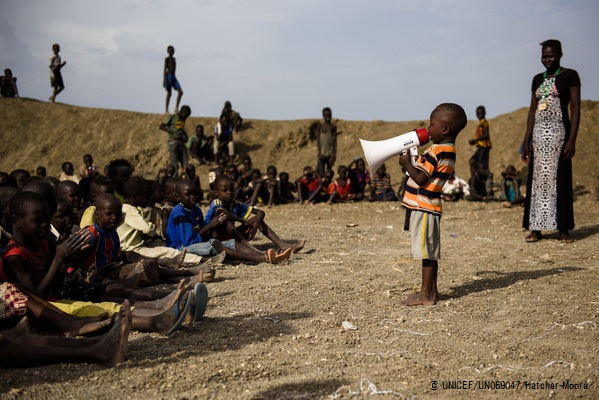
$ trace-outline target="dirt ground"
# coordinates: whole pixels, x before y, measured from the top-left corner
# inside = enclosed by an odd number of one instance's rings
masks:
[[[588,193],[575,201],[576,227],[573,244],[558,244],[556,233],[537,243],[526,243],[521,225],[522,208],[504,209],[500,203],[446,203],[442,226],[442,255],[439,280],[441,300],[436,306],[407,308],[399,302],[420,286],[420,263],[411,260],[408,232],[403,231],[403,211],[394,203],[300,206],[280,206],[267,210],[267,222],[285,239],[307,239],[306,248],[282,265],[228,265],[219,268],[216,282],[208,284],[211,298],[206,316],[200,323],[186,326],[170,337],[132,332],[126,362],[113,369],[85,364],[26,369],[0,369],[0,399],[192,399],[447,398],[590,399],[599,397],[599,293],[599,240],[599,205]],[[505,387],[509,389],[480,389],[486,385]],[[343,329],[344,320],[357,329]],[[549,384],[559,384],[553,389],[544,388]],[[269,245],[261,238],[258,245]]]

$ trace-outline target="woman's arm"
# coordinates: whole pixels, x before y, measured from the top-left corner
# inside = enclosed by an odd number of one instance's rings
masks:
[[[579,127],[580,119],[580,96],[581,98],[580,86],[570,86],[570,95],[571,101],[570,105],[571,111],[571,129],[569,138],[564,147],[563,152],[563,158],[567,159],[575,156],[575,145],[577,137]]]
[[[521,151],[522,149],[521,158],[527,164],[529,160],[529,155],[530,150],[529,148],[535,121],[535,115],[538,104],[538,100],[533,92],[531,96],[531,101],[528,115],[526,131],[522,144]]]

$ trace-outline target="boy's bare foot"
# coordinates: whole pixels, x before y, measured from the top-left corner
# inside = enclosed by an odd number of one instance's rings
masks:
[[[306,241],[302,240],[295,244],[290,246],[290,248],[292,251],[292,253],[297,253],[301,250],[302,250],[305,244],[305,242]]]
[[[103,340],[97,345],[97,356],[100,357],[102,364],[109,367],[114,367],[125,360],[125,354],[127,350],[128,340],[130,330],[131,312],[128,301],[125,301],[119,312],[115,316],[114,322],[112,327]]]
[[[123,278],[117,281],[127,288],[135,288],[143,276],[145,271],[143,263],[141,261],[136,264],[130,272]]]
[[[429,305],[435,305],[439,299],[439,293],[432,294],[429,296],[424,295],[422,292],[418,292],[407,297],[401,304],[408,306]]]
[[[31,331],[30,330],[28,319],[25,315],[11,331],[15,333],[19,336],[27,334]]]
[[[187,250],[185,247],[177,256],[170,258],[164,258],[160,259],[160,263],[159,264],[166,267],[175,269],[179,269],[182,267],[185,257]]]
[[[212,265],[217,266],[222,266],[226,257],[226,252],[222,251],[224,252],[222,252],[215,256],[208,258],[212,263]]]
[[[187,283],[194,286],[198,283],[206,283],[211,282],[214,280],[216,272],[211,260],[208,260],[207,262],[200,264],[200,266],[188,269],[193,272],[194,276],[190,277]]]
[[[65,327],[61,329],[63,333],[66,337],[74,337],[79,336],[86,335],[97,332],[106,328],[111,325],[111,319],[106,319],[107,315],[106,313],[99,317],[103,317],[103,319],[99,320],[98,317],[79,317],[71,316],[70,320]]]

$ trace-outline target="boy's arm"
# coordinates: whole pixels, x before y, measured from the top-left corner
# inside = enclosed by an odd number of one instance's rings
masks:
[[[166,237],[166,233],[169,219],[170,215],[170,210],[163,208],[161,211],[162,229],[162,237]]]
[[[164,68],[163,73],[163,87],[166,87],[166,78],[168,71],[168,58],[165,58]]]
[[[334,165],[336,160],[337,146],[337,126],[333,124],[332,133],[332,139],[333,144],[332,149],[332,154],[330,157],[330,165]]]
[[[429,178],[427,174],[413,166],[411,160],[411,156],[408,151],[406,154],[400,155],[399,163],[406,171],[413,180],[420,186],[424,185],[428,180]]]
[[[146,221],[136,208],[135,211],[125,213],[125,218],[124,223],[128,225],[133,229],[139,231],[149,236],[154,236],[156,232],[156,228],[154,224]]]
[[[226,222],[229,219],[225,211],[225,213],[218,214],[220,215],[214,217],[209,223],[204,225],[203,227],[198,230],[198,234],[203,235],[206,233],[208,233],[218,226]]]

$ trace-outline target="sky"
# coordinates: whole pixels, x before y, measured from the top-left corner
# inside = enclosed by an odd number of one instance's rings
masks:
[[[161,84],[167,45],[174,45],[177,62],[176,74],[184,92],[182,103],[191,106],[193,116],[218,116],[226,99],[245,118],[278,120],[320,118],[323,106],[332,107],[334,119],[404,121],[427,119],[432,109],[441,102],[456,102],[464,107],[470,120],[475,118],[475,107],[485,104],[488,119],[529,105],[532,76],[542,71],[540,42],[552,38],[562,40],[563,52],[562,65],[578,70],[582,83],[582,99],[599,100],[599,1],[593,0],[394,0],[85,0],[2,0],[0,19],[0,69],[12,68],[21,96],[47,101],[51,93],[48,67],[52,43],[60,43],[62,60],[68,62],[62,70],[66,88],[56,101],[79,106],[130,110],[164,114],[166,93]]]

